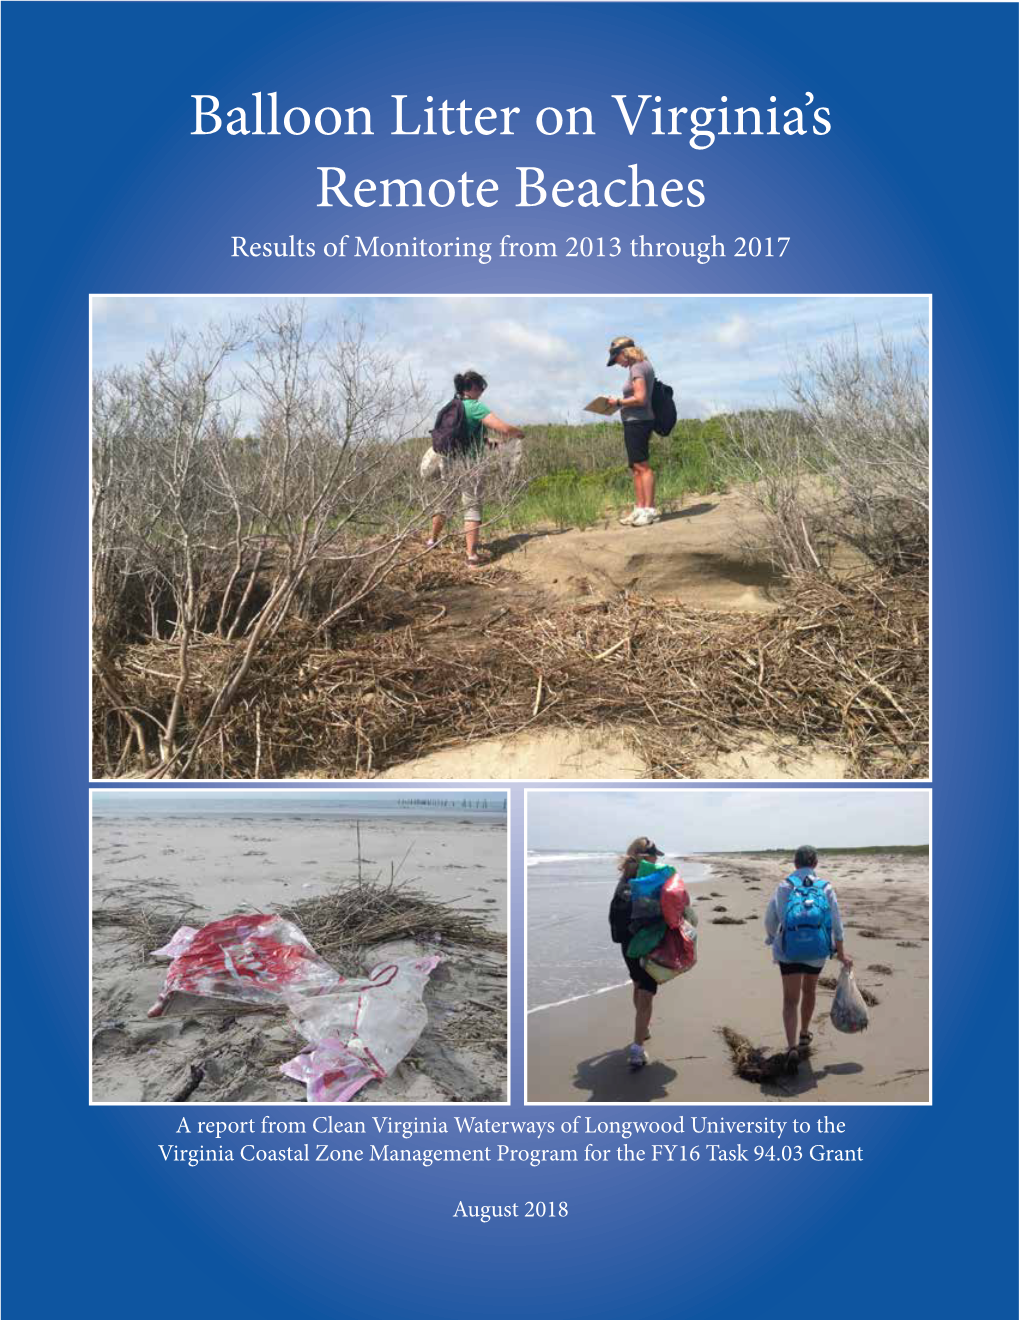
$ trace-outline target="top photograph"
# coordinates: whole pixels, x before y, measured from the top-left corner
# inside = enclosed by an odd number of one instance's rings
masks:
[[[91,779],[96,780],[927,780],[929,776],[930,300],[925,296],[545,296],[91,297]]]

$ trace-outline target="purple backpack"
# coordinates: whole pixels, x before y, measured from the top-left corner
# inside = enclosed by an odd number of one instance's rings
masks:
[[[437,413],[434,427],[431,432],[432,446],[437,453],[444,455],[459,453],[467,449],[468,443],[468,424],[462,398],[456,396]]]

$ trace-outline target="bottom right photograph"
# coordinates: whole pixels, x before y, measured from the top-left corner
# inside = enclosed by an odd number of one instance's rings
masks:
[[[527,990],[526,1098],[529,1103],[931,1103],[930,790],[907,788],[793,789],[651,787],[644,789],[531,790],[527,794],[526,956]]]

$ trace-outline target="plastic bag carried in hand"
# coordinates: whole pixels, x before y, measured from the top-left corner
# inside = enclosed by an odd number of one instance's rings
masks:
[[[639,864],[635,877],[630,882],[631,906],[631,919],[637,921],[656,920],[662,916],[661,897],[664,884],[676,874],[672,867],[656,867],[645,860]]]
[[[867,1007],[856,983],[852,970],[844,965],[837,986],[830,1014],[833,1025],[840,1032],[852,1034],[866,1029],[869,1023]]]
[[[441,475],[442,465],[442,455],[437,452],[430,446],[423,455],[419,467],[419,474],[422,480],[436,479]]]
[[[686,910],[691,903],[683,881],[679,874],[675,872],[664,882],[660,896],[660,900],[662,915],[668,927],[675,930],[680,928]]]
[[[276,914],[246,914],[212,922],[198,930],[183,926],[166,946],[153,955],[173,957],[159,1002],[163,1003],[175,991],[252,1003],[279,1003],[284,993],[294,995],[317,994],[336,986],[341,980],[337,971],[317,955],[297,926]]]
[[[666,927],[664,921],[658,920],[642,927],[632,935],[626,949],[626,956],[630,958],[640,958],[646,955],[659,944],[666,932]]]
[[[680,929],[668,929],[660,943],[649,953],[644,962],[644,969],[655,980],[660,983],[671,979],[691,969],[697,962],[696,932],[688,923],[683,922]]]

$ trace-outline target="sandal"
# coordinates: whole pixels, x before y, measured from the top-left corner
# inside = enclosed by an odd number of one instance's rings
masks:
[[[788,1076],[793,1076],[797,1074],[799,1070],[800,1058],[798,1047],[794,1046],[789,1048],[786,1056],[785,1071]]]
[[[811,1052],[811,1043],[813,1039],[813,1035],[810,1031],[805,1031],[800,1033],[798,1045],[798,1055],[801,1060],[807,1059]]]

